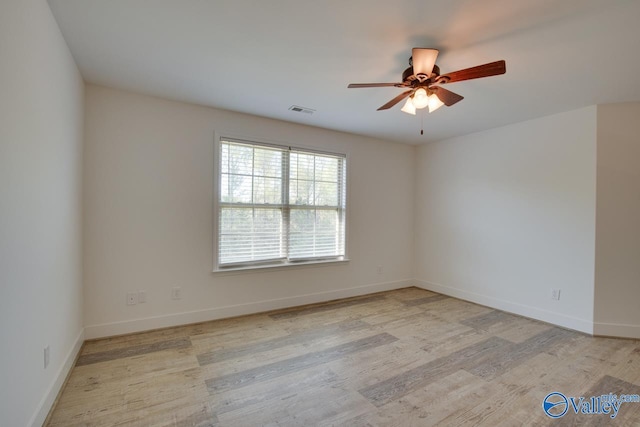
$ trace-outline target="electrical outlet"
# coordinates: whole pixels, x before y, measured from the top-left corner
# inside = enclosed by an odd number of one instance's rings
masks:
[[[551,288],[551,299],[556,300],[560,300],[561,291],[562,290],[553,288],[552,290]]]
[[[138,292],[138,303],[145,303],[147,299],[146,291],[145,290],[141,290],[139,291]]]
[[[44,367],[45,369],[48,367],[50,360],[50,347],[48,344],[44,349]]]
[[[129,305],[134,305],[138,303],[138,293],[127,293],[126,298],[126,304]]]
[[[177,300],[181,299],[181,288],[179,287],[173,287],[171,291],[171,297],[173,300]]]
[[[383,266],[377,266],[377,267],[376,271],[378,275],[381,275],[383,272]]]

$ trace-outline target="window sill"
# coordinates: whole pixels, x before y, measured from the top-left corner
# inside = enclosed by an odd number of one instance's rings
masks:
[[[218,269],[211,271],[215,275],[232,275],[246,273],[255,273],[267,271],[290,270],[296,269],[329,266],[348,264],[350,260],[345,258],[340,260],[324,260],[316,261],[300,262],[285,264],[264,265],[248,266]]]

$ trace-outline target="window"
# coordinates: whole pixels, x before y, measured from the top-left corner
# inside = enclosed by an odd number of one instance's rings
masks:
[[[311,262],[344,260],[345,254],[346,176],[345,155],[324,153],[303,149],[221,138],[219,146],[219,187],[217,205],[217,269],[221,270],[263,265],[267,266]]]

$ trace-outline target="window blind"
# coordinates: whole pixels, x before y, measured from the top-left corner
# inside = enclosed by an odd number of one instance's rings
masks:
[[[223,138],[220,142],[220,187],[218,205],[218,266],[222,268],[262,263],[271,264],[300,262],[314,260],[342,258],[345,254],[346,176],[346,164],[344,155],[323,153],[292,147],[275,146]]]

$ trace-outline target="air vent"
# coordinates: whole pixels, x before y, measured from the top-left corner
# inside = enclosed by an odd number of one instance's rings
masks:
[[[299,113],[312,114],[316,111],[315,110],[308,108],[303,107],[294,105],[293,105],[288,109],[291,111],[297,112]]]

